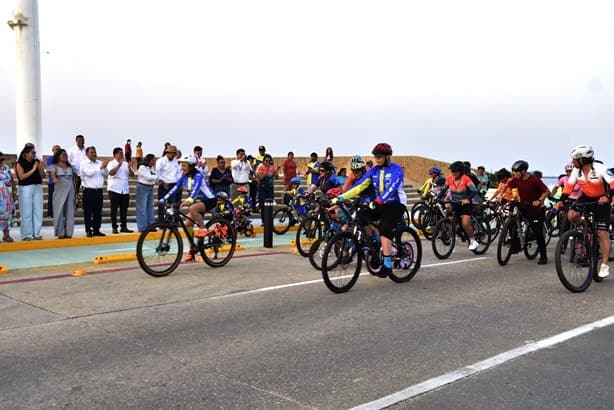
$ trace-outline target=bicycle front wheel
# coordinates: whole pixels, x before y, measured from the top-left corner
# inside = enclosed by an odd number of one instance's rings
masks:
[[[555,256],[555,262],[557,274],[564,287],[570,291],[576,293],[585,291],[590,285],[593,279],[593,269],[591,261],[591,252],[584,234],[577,231],[567,231],[561,235],[556,247]]]
[[[325,227],[321,220],[316,217],[308,217],[302,221],[297,230],[295,242],[297,250],[301,256],[306,257],[310,255],[310,249],[313,243],[318,239],[322,237],[322,233]]]
[[[431,242],[433,251],[436,257],[440,259],[447,259],[451,254],[454,248],[456,240],[453,223],[447,218],[446,218],[439,221],[435,226]]]
[[[148,274],[155,277],[160,277],[168,275],[174,271],[180,264],[183,251],[183,240],[176,226],[166,223],[156,223],[147,227],[140,235],[138,239],[136,249],[137,259],[140,267]]]
[[[236,232],[232,224],[225,219],[221,218],[213,218],[206,223],[205,228],[209,231],[205,237],[198,240],[198,248],[205,263],[212,267],[220,267],[226,265],[232,257],[236,248]]]
[[[472,226],[474,233],[474,238],[478,244],[478,248],[471,252],[477,255],[481,255],[485,253],[488,249],[491,242],[490,230],[486,222],[479,218],[472,218]]]
[[[273,231],[277,234],[285,234],[289,230],[292,218],[292,215],[289,209],[285,208],[276,210],[273,214]]]
[[[409,281],[414,277],[420,267],[422,255],[422,248],[420,239],[417,233],[411,227],[406,227],[397,233],[393,243],[396,253],[392,258],[392,271],[389,276],[394,281],[400,283]]]
[[[351,289],[357,280],[360,274],[362,260],[358,240],[349,232],[339,232],[328,241],[322,257],[322,270],[323,279],[328,289],[335,293],[341,293],[346,292]]]
[[[514,219],[508,219],[501,230],[498,242],[497,251],[497,259],[498,263],[502,266],[506,265],[509,261],[513,252],[514,245],[515,246],[519,247],[519,241],[517,238],[517,234],[518,230],[516,222]]]

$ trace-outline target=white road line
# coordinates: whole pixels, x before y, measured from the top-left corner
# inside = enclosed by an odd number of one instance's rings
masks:
[[[442,387],[449,384],[463,379],[495,367],[514,359],[542,349],[548,348],[597,329],[603,328],[614,324],[614,316],[605,318],[570,330],[499,354],[475,363],[434,378],[429,379],[421,383],[409,387],[400,391],[368,403],[362,404],[352,409],[371,410],[382,409]]]
[[[208,300],[217,300],[260,293],[276,290],[294,287],[314,284],[323,282],[323,279],[313,280],[293,283],[273,286],[250,290],[227,294],[208,298]],[[488,257],[478,257],[469,259],[454,261],[437,263],[422,265],[419,269],[462,263],[479,260],[488,259]],[[369,272],[361,272],[360,275],[365,275]],[[347,276],[349,279],[350,275]]]

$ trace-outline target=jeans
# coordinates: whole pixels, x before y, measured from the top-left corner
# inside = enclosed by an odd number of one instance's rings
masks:
[[[21,222],[20,231],[21,239],[37,237],[41,237],[41,232],[43,216],[43,200],[42,185],[38,184],[30,185],[18,186],[19,198],[19,206]]]
[[[153,187],[148,187],[137,183],[136,190],[136,218],[138,231],[141,232],[145,230],[145,228],[155,222],[154,209],[154,198]]]

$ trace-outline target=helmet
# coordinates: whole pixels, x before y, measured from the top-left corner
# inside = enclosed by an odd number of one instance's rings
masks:
[[[342,194],[343,192],[341,187],[335,187],[328,189],[326,192],[326,196],[329,198],[334,198]]]
[[[465,170],[465,166],[463,162],[461,161],[456,161],[452,163],[451,163],[449,167],[449,168],[451,172],[464,172]]]
[[[517,160],[512,166],[512,172],[516,172],[524,170],[525,171],[527,171],[529,166],[528,162],[527,162],[523,160]]]
[[[319,169],[322,170],[322,169],[326,171],[327,172],[331,172],[335,170],[334,166],[331,162],[327,161],[325,161],[321,163]]]
[[[193,165],[197,162],[195,156],[192,154],[186,154],[177,161],[181,163],[186,163],[192,165]]]
[[[495,175],[497,179],[499,181],[510,177],[510,173],[507,169],[503,168],[499,169],[501,170],[496,171]]]
[[[300,186],[301,182],[301,178],[299,177],[293,177],[290,182],[293,184],[299,184]]]
[[[587,145],[581,145],[574,148],[571,153],[571,158],[574,159],[586,158],[587,159],[593,159],[594,153],[593,149],[591,146]]]
[[[433,167],[429,169],[429,173],[433,173],[437,176],[438,176],[442,173],[441,172],[440,168],[436,167]]]
[[[541,179],[543,177],[543,173],[542,172],[538,170],[535,170],[531,173],[535,176]]]
[[[358,170],[366,167],[366,164],[362,158],[358,155],[352,157],[350,166],[351,170]]]
[[[243,186],[239,186],[238,188],[237,186],[237,192],[240,193],[247,193],[247,189]]]
[[[390,145],[386,143],[379,143],[377,144],[376,144],[372,151],[372,154],[375,155],[381,154],[384,155],[392,155],[392,149]]]
[[[216,198],[226,200],[229,198],[227,193],[222,191],[216,193]]]
[[[572,163],[570,163],[565,166],[565,171],[572,171],[574,167]]]

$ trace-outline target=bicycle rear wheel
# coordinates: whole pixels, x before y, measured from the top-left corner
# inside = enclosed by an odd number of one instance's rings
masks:
[[[137,241],[136,252],[139,265],[146,273],[152,276],[159,277],[165,276],[173,272],[180,264],[183,251],[183,240],[176,226],[166,223],[156,223],[147,227],[140,235]]]
[[[323,238],[318,238],[311,246],[309,252],[309,260],[312,266],[317,270],[322,270],[322,259],[327,243]],[[334,266],[330,267],[333,268]]]
[[[451,254],[454,248],[456,237],[453,224],[447,217],[438,222],[435,226],[431,242],[433,251],[436,257],[440,259],[447,259]]]
[[[389,276],[394,281],[400,283],[409,281],[414,277],[420,267],[422,255],[422,248],[420,239],[417,233],[411,227],[406,227],[397,232],[395,239],[393,242],[393,246],[396,251],[392,258],[392,271]]]
[[[305,257],[309,256],[310,249],[313,243],[318,239],[322,237],[322,233],[326,228],[325,224],[321,220],[316,217],[308,217],[302,221],[297,230],[295,242],[297,250],[301,256]]]
[[[566,289],[575,293],[585,291],[590,285],[593,279],[593,267],[591,261],[591,251],[588,245],[585,234],[577,231],[567,231],[561,235],[556,247],[555,256],[555,264],[558,278]]]
[[[288,208],[277,209],[273,214],[273,231],[277,234],[282,234],[286,233],[289,229],[292,218],[292,214]]]
[[[515,244],[519,249],[517,234],[518,230],[516,225],[516,221],[513,219],[508,219],[501,230],[498,242],[497,251],[497,259],[498,263],[502,266],[506,265],[509,261],[513,252],[513,248]]]
[[[362,260],[358,240],[349,232],[339,232],[328,241],[322,257],[322,273],[324,282],[330,291],[337,293],[341,293],[349,291],[357,280],[360,274]]]
[[[198,244],[198,248],[205,263],[212,267],[220,267],[226,265],[230,260],[235,252],[236,244],[236,232],[233,226],[226,220],[222,218],[213,218],[206,223],[205,228],[210,232],[203,238],[199,239]]]
[[[532,260],[536,258],[539,252],[537,241],[531,225],[526,223],[525,237],[523,251],[527,259]],[[525,222],[522,223],[525,224]]]
[[[424,210],[428,207],[425,202],[420,201],[420,202],[415,203],[412,207],[410,214],[410,219],[415,228],[421,230],[423,226],[422,223],[422,218],[424,214]]]

